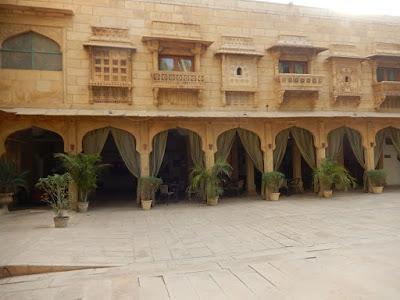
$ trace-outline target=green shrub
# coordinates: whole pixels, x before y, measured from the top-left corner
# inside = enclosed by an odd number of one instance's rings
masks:
[[[213,167],[209,169],[202,165],[195,166],[190,175],[190,182],[189,191],[194,191],[205,187],[205,190],[207,198],[210,199],[216,198],[223,194],[222,182],[226,179],[225,178],[230,176],[232,168],[226,161],[221,159],[217,159]]]
[[[321,163],[318,169],[314,173],[314,184],[319,184],[321,190],[331,190],[335,184],[346,190],[349,188],[353,188],[356,186],[356,182],[354,178],[350,174],[346,168],[335,161],[328,159],[324,159]]]
[[[275,171],[270,171],[272,172],[267,172],[262,175],[263,189],[263,191],[265,187],[267,188],[269,192],[275,192],[275,193],[279,192],[279,190],[283,185],[285,180],[285,176],[283,173]]]
[[[14,193],[19,188],[23,188],[27,190],[28,189],[27,184],[26,178],[29,172],[25,171],[23,172],[19,172],[16,165],[14,161],[9,160],[5,158],[0,158],[0,193]]]
[[[371,185],[378,187],[379,186],[384,186],[386,182],[387,174],[383,169],[380,169],[376,170],[369,170],[366,172],[366,176],[367,176]]]
[[[51,206],[54,212],[58,216],[63,216],[63,211],[69,208],[68,186],[70,181],[70,174],[66,173],[62,175],[57,174],[51,175],[45,178],[40,178],[36,186],[38,188],[44,192],[41,201],[45,202]]]
[[[154,195],[158,190],[163,182],[162,179],[152,176],[144,176],[146,177],[141,177],[139,180],[140,196],[141,200],[152,200],[154,197]]]

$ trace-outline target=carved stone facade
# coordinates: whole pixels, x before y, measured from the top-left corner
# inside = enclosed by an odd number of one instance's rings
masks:
[[[400,91],[398,81],[377,81],[377,67],[400,69],[400,19],[395,17],[354,18],[316,9],[256,1],[173,0],[101,1],[95,4],[78,0],[30,0],[29,5],[33,7],[49,6],[50,11],[31,9],[28,14],[0,8],[0,43],[14,35],[32,30],[53,40],[60,45],[63,59],[62,71],[17,70],[0,68],[0,111],[0,152],[4,152],[4,141],[10,133],[33,125],[57,132],[64,138],[66,152],[79,152],[82,147],[82,135],[90,130],[111,125],[128,131],[135,136],[138,150],[141,154],[143,175],[149,174],[148,154],[154,134],[170,128],[182,127],[192,129],[201,136],[208,166],[212,165],[218,136],[226,130],[239,127],[251,130],[259,136],[264,157],[265,170],[272,170],[276,135],[283,129],[295,126],[307,129],[313,134],[319,162],[324,156],[328,132],[344,125],[354,128],[361,133],[369,168],[374,168],[373,154],[376,131],[388,126],[400,127],[399,103]],[[191,71],[160,70],[160,59],[163,55],[189,57],[193,63]],[[301,73],[291,72],[281,73],[279,65],[282,61],[306,63],[307,68]],[[346,101],[358,104],[339,112],[337,102]],[[114,54],[118,65],[114,73],[113,66]]]

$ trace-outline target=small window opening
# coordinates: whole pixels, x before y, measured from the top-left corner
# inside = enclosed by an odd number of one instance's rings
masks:
[[[346,83],[350,82],[350,77],[349,76],[345,76],[345,81]]]
[[[240,67],[239,66],[236,70],[236,75],[238,76],[242,76],[242,68]]]

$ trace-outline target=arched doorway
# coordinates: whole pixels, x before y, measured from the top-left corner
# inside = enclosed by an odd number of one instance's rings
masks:
[[[392,127],[388,127],[379,131],[376,136],[375,157],[375,167],[378,169],[384,169],[388,175],[386,180],[387,186],[400,186],[400,129]]]
[[[236,128],[224,132],[220,134],[217,140],[217,151],[215,159],[222,159],[227,161],[232,167],[232,172],[231,176],[224,186],[224,194],[227,196],[238,196],[246,192],[247,195],[256,195],[257,193],[261,193],[261,181],[262,173],[264,168],[263,163],[263,154],[261,148],[261,143],[259,137],[254,132],[241,128]]]
[[[316,160],[314,142],[314,138],[311,132],[305,129],[297,127],[291,127],[280,132],[276,137],[275,143],[276,147],[273,154],[274,158],[274,170],[284,173],[287,180],[287,189],[289,194],[294,193],[300,193],[313,190],[313,173],[316,167]]]
[[[362,143],[362,138],[361,134],[357,131],[351,128],[345,127],[341,127],[331,131],[328,135],[328,146],[326,152],[326,157],[336,161],[344,166],[349,172],[351,176],[355,178],[358,186],[363,188],[364,182],[364,168],[365,164],[364,153],[364,149]]]
[[[161,132],[154,136],[153,141],[153,149],[150,155],[150,175],[159,177],[163,180],[163,184],[160,189],[160,192],[157,198],[157,203],[166,203],[188,199],[191,196],[200,196],[198,195],[188,195],[187,190],[190,179],[190,174],[194,166],[198,164],[204,165],[204,154],[202,150],[202,142],[200,136],[196,133],[190,130],[182,128],[176,128]]]
[[[96,206],[116,206],[131,205],[137,201],[137,179],[140,175],[140,156],[136,149],[136,141],[133,135],[126,131],[111,127],[107,127],[94,130],[86,134],[83,139],[83,152],[87,154],[99,154],[102,159],[102,163],[109,165],[102,173],[99,178],[97,191],[91,197],[91,202]]]
[[[59,161],[54,158],[54,154],[64,152],[64,142],[62,137],[56,133],[48,130],[36,127],[32,127],[27,129],[18,131],[8,136],[5,142],[6,150],[6,156],[17,163],[17,168],[21,171],[29,170],[28,179],[29,192],[20,190],[16,195],[13,207],[18,208],[45,205],[41,201],[41,192],[34,187],[38,179],[61,171],[61,165]]]

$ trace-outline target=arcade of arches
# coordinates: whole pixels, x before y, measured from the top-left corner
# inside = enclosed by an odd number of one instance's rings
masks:
[[[102,175],[97,193],[93,197],[94,203],[101,205],[108,203],[109,195],[117,195],[129,204],[136,200],[137,180],[140,176],[152,175],[159,176],[173,193],[172,199],[177,201],[185,199],[191,169],[197,164],[202,164],[209,168],[218,157],[225,158],[233,167],[232,177],[224,185],[225,197],[240,195],[260,194],[261,176],[262,172],[276,170],[285,173],[288,183],[296,188],[294,192],[312,191],[312,172],[325,157],[334,159],[346,166],[362,187],[364,171],[373,168],[383,168],[389,173],[387,185],[400,185],[400,130],[398,126],[381,126],[393,123],[386,122],[373,125],[367,122],[345,127],[346,122],[335,121],[331,124],[322,121],[316,122],[305,122],[306,126],[302,127],[300,121],[290,127],[290,122],[262,123],[259,127],[256,122],[251,126],[228,126],[227,122],[201,126],[196,126],[194,122],[179,121],[177,127],[164,126],[160,123],[137,122],[131,127],[123,122],[112,122],[96,127],[87,123],[73,130],[67,127],[77,123],[69,123],[52,131],[50,126],[41,127],[39,122],[32,122],[23,129],[12,132],[12,121],[5,119],[0,124],[0,152],[16,161],[19,169],[30,171],[29,182],[31,189],[29,193],[18,192],[16,206],[26,206],[41,203],[33,187],[38,178],[58,171],[59,165],[52,155],[59,152],[71,152],[98,153],[110,167]],[[21,124],[16,128],[24,128]],[[150,131],[154,133],[150,138]]]

